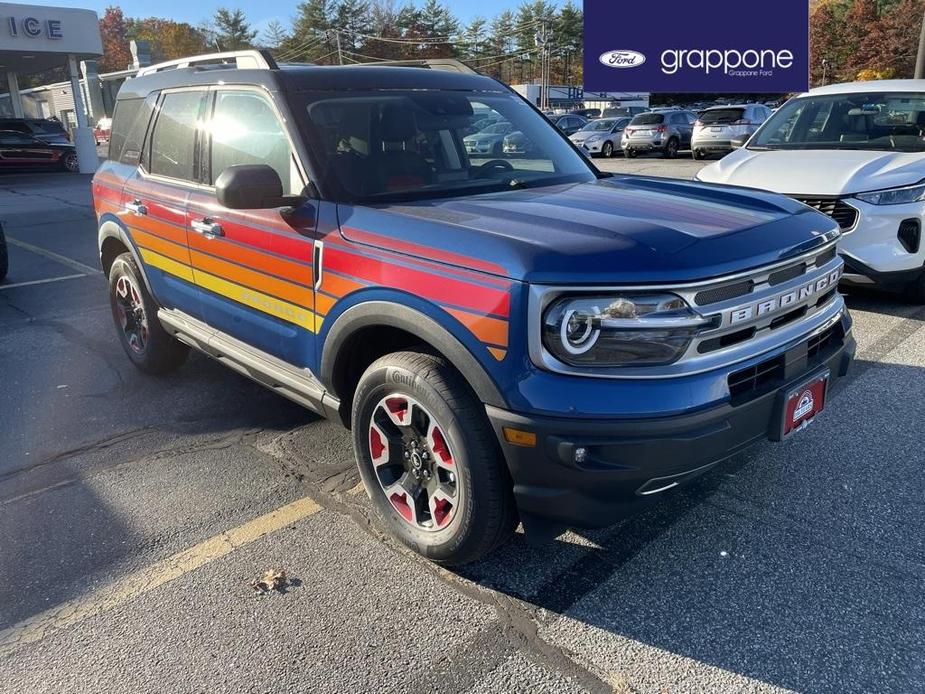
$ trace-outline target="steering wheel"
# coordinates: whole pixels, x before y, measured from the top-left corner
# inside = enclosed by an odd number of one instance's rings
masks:
[[[475,170],[474,178],[479,179],[483,178],[496,171],[513,171],[514,167],[508,161],[501,159],[493,159],[482,164]]]

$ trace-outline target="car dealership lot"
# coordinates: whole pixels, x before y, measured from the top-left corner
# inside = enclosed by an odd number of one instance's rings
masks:
[[[925,687],[923,493],[920,394],[925,391],[925,310],[879,294],[852,296],[858,363],[821,420],[786,444],[760,444],[650,511],[607,530],[569,534],[537,551],[518,539],[495,557],[453,574],[410,554],[377,530],[358,482],[347,433],[197,354],[174,376],[155,380],[136,371],[124,356],[113,330],[103,279],[97,270],[95,229],[86,176],[50,174],[0,177],[0,216],[11,239],[11,272],[0,290],[0,603],[0,691],[149,691],[153,681],[164,691],[653,691],[717,690],[910,691]],[[595,161],[606,170],[689,177],[704,163],[648,157]],[[256,597],[248,583],[273,566],[297,580],[288,592]]]

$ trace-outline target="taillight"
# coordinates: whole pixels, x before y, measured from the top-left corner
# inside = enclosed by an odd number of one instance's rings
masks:
[[[625,132],[627,135],[630,135],[635,132],[635,130],[631,128],[627,128],[626,127]]]
[[[654,130],[659,133],[664,133],[668,131],[668,127],[665,125],[660,125]]]
[[[702,126],[705,124],[700,120],[699,119],[694,122],[694,126]]]

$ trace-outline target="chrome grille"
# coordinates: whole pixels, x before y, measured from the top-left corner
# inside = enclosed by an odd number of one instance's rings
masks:
[[[839,225],[840,229],[845,230],[851,229],[855,226],[859,214],[858,210],[840,198],[828,197],[807,197],[794,195],[793,198],[821,212],[834,219]]]

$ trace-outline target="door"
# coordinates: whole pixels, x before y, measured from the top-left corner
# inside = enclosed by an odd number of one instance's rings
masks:
[[[121,201],[123,211],[122,218],[138,251],[157,302],[166,308],[177,309],[201,320],[201,302],[194,282],[186,236],[186,208],[190,191],[197,187],[197,142],[199,135],[198,124],[202,116],[208,90],[200,89],[169,92],[160,96],[152,126],[139,155],[139,164],[125,181]],[[125,148],[136,147],[139,134],[143,137],[146,122],[138,123],[131,142],[126,141]],[[150,111],[144,107],[137,117],[145,118]]]
[[[60,152],[39,141],[30,135],[12,131],[0,133],[0,159],[4,165],[11,167],[40,166],[49,166],[57,163]]]
[[[200,287],[204,320],[214,328],[298,367],[313,368],[316,329],[312,264],[317,204],[310,202],[293,211],[286,208],[255,210],[233,210],[222,207],[215,196],[214,182],[227,167],[240,164],[267,164],[279,174],[285,194],[300,194],[305,186],[305,178],[293,151],[292,141],[274,104],[261,90],[244,87],[213,88],[204,138],[201,149],[203,186],[190,195],[186,231],[196,283]]]

